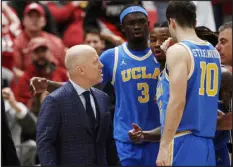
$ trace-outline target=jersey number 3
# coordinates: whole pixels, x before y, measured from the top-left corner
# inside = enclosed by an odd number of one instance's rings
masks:
[[[149,87],[147,83],[138,83],[137,85],[137,89],[141,91],[142,94],[143,95],[138,97],[138,101],[141,103],[147,103],[149,100]]]
[[[218,66],[214,63],[207,63],[202,61],[200,62],[201,72],[201,78],[200,82],[199,95],[204,95],[205,93],[205,91],[208,96],[215,96],[218,92]],[[206,87],[205,85],[206,82]],[[212,89],[211,87],[212,84]]]

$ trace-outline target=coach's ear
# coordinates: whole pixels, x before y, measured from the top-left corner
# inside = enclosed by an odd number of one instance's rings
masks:
[[[197,20],[195,20],[195,28],[197,25]]]

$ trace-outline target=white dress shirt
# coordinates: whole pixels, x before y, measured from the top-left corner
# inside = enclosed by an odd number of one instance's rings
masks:
[[[69,80],[73,86],[79,96],[84,107],[86,110],[86,103],[85,98],[83,94],[85,91],[90,91],[90,100],[92,108],[93,109],[95,118],[96,118],[96,108],[93,95],[92,94],[89,88],[89,90],[86,90],[78,85],[79,84],[74,83],[70,78]]]

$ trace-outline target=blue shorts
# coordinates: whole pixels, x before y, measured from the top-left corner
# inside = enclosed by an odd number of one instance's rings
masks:
[[[185,131],[187,132],[182,132],[176,135],[175,136],[170,146],[170,153],[171,151],[170,160],[170,164],[173,166],[215,166],[215,152],[214,148],[213,139],[211,138],[207,138],[193,135],[191,132]]]
[[[216,166],[230,166],[230,158],[229,151],[226,143],[225,147],[215,150],[216,160]]]
[[[116,141],[116,145],[119,158],[122,166],[156,166],[156,161],[159,148],[159,143],[145,143],[137,144],[129,143],[125,143],[118,141]]]

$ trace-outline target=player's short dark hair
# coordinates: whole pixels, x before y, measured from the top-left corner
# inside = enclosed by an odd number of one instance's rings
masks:
[[[168,22],[170,18],[172,18],[176,20],[178,24],[182,27],[190,28],[194,28],[196,23],[196,8],[195,4],[191,1],[173,1],[169,2],[166,12],[166,15]]]
[[[204,26],[198,26],[200,27],[196,27],[195,29],[197,36],[203,40],[205,40],[209,42],[214,46],[217,45],[218,41],[218,35],[217,33],[212,31],[208,28]]]
[[[168,23],[169,22],[165,21],[160,23],[158,22],[154,24],[154,28],[160,28],[164,27],[168,28]]]
[[[124,10],[132,6],[137,6],[141,7],[146,10],[143,6],[138,4],[130,3],[131,4],[127,4],[121,11],[119,16],[121,15]],[[124,23],[124,19],[123,17],[122,24]],[[119,19],[120,19],[121,18],[119,18]]]
[[[221,27],[220,25],[219,32],[224,31],[224,30],[229,28],[232,29],[232,21],[231,21],[224,23]]]

